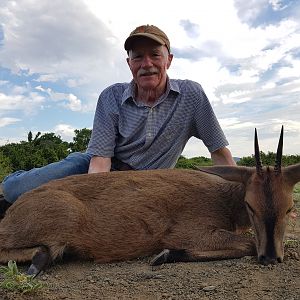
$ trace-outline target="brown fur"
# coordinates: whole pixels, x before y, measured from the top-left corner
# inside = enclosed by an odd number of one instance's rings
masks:
[[[252,168],[232,167],[213,167],[205,169],[205,172],[190,170],[158,170],[114,172],[71,176],[63,179],[53,181],[23,195],[10,207],[0,225],[0,262],[5,263],[9,260],[24,261],[29,260],[37,253],[39,248],[48,249],[52,260],[62,256],[63,252],[72,252],[85,259],[92,259],[98,262],[107,262],[132,259],[157,253],[164,249],[183,250],[185,254],[177,260],[188,261],[232,258],[256,254],[255,242],[251,238],[235,233],[250,227],[252,221],[254,227],[258,227],[256,248],[261,251],[259,243],[265,243],[264,227],[260,228],[248,215],[244,199],[255,209],[257,216],[262,215],[265,220],[269,213],[267,207],[263,202],[266,197],[261,180]],[[272,173],[268,175],[273,183],[271,191],[273,207],[278,215],[277,222],[281,224],[283,218],[286,223],[286,211],[292,204],[292,189],[295,179],[290,182],[284,176],[275,178]],[[279,237],[284,230],[277,226],[274,230]],[[300,180],[300,166],[298,164],[296,180]],[[215,173],[219,176],[206,173]],[[176,251],[172,254],[177,255]]]

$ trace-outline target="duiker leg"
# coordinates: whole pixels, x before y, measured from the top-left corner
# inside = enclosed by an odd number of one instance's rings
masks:
[[[11,260],[18,262],[26,262],[31,261],[31,264],[27,272],[30,275],[38,275],[41,271],[46,269],[55,259],[62,256],[65,247],[57,245],[50,248],[46,246],[40,246],[28,248],[3,249],[0,250],[0,263],[6,263]]]
[[[6,263],[11,260],[13,261],[20,262],[24,262],[31,261],[33,258],[33,262],[40,270],[38,271],[40,271],[50,263],[51,259],[50,253],[49,252],[47,248],[42,246],[38,246],[38,247],[27,248],[11,249],[1,249],[0,252],[0,263]],[[36,273],[30,273],[33,274],[38,274]]]
[[[245,253],[245,251],[239,250],[223,250],[203,251],[195,249],[185,250],[164,249],[161,253],[156,256],[149,264],[153,266],[160,265],[165,263],[184,262],[208,261],[240,258],[248,255],[250,256],[255,255],[255,252],[251,253]]]
[[[245,256],[252,256],[256,255],[256,246],[253,238],[235,234],[235,233],[224,230],[216,229],[212,230],[207,230],[207,232],[200,236],[193,236],[191,239],[190,234],[181,233],[181,238],[177,237],[177,242],[172,240],[166,241],[165,245],[170,245],[171,247],[166,248],[151,261],[150,265],[159,265],[164,263],[181,262],[206,261],[238,258]],[[179,243],[180,248],[177,247]]]
[[[41,271],[46,269],[52,261],[51,255],[49,249],[46,247],[43,246],[38,249],[38,250],[34,255],[32,259],[32,262],[27,272],[27,274],[32,275],[38,275]]]

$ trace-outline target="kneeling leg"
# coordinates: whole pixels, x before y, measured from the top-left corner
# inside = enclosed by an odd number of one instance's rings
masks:
[[[28,275],[32,275],[36,276],[42,271],[46,269],[52,261],[51,255],[49,250],[47,247],[43,246],[39,248],[39,249],[34,255],[30,266],[27,272]]]
[[[160,265],[164,263],[181,262],[210,261],[237,258],[256,255],[256,246],[253,238],[235,234],[235,233],[224,230],[213,230],[204,243],[202,239],[198,240],[186,240],[185,242],[181,243],[184,247],[180,249],[174,249],[175,243],[170,243],[168,244],[174,247],[165,249],[155,257],[150,263],[153,266]]]

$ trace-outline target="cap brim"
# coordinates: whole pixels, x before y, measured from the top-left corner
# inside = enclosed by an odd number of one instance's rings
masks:
[[[135,40],[141,37],[145,37],[151,39],[155,41],[161,45],[166,45],[164,41],[153,35],[148,33],[137,33],[133,35],[132,35],[126,39],[125,44],[124,42],[124,47],[126,51],[128,51],[132,49],[132,45]]]

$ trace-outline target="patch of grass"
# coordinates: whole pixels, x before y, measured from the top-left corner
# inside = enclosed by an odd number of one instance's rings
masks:
[[[284,241],[284,245],[288,248],[298,248],[296,247],[300,246],[300,240],[294,239],[288,239]]]
[[[4,280],[0,283],[0,288],[5,289],[10,291],[14,291],[22,293],[22,294],[27,293],[31,293],[36,291],[42,288],[43,284],[41,283],[31,275],[27,275],[19,271],[17,265],[15,261],[9,261],[7,267],[0,267],[0,274],[1,272],[4,276]]]
[[[300,194],[300,182],[298,183],[294,186],[294,193],[299,194]]]
[[[298,208],[299,211],[300,206],[299,208],[300,204],[300,183],[297,183],[294,188],[293,193],[293,199],[295,203],[295,207]]]

